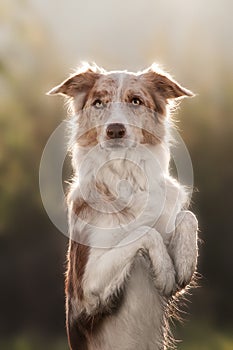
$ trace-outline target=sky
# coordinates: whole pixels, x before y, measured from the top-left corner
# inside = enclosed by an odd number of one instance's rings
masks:
[[[215,82],[221,83],[223,73],[228,76],[233,67],[233,23],[232,19],[233,5],[232,0],[104,0],[65,0],[3,0],[0,4],[0,50],[6,56],[8,61],[20,71],[27,70],[27,65],[35,62],[36,42],[40,41],[44,42],[48,39],[49,50],[43,49],[47,67],[51,67],[55,62],[64,70],[64,79],[82,61],[92,61],[107,69],[127,69],[133,71],[141,70],[156,62],[186,86],[198,92],[200,85],[210,87],[218,93]],[[31,52],[25,52],[25,42],[19,40],[14,32],[23,29],[23,37],[28,37],[32,48]]]
[[[37,12],[63,52],[68,64],[74,64],[81,60],[88,60],[95,61],[100,64],[104,63],[109,68],[118,68],[139,69],[155,61],[175,68],[186,64],[187,59],[201,67],[207,64],[209,59],[215,60],[219,51],[229,56],[229,60],[233,59],[233,52],[232,37],[233,31],[232,18],[233,2],[229,0],[158,0],[101,0],[95,1],[87,0],[83,1],[77,0],[58,1],[54,0],[27,0]]]

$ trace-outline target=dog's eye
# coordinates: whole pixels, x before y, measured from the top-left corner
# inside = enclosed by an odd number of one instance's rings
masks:
[[[135,106],[141,105],[142,103],[142,102],[139,98],[135,97],[133,99],[132,97],[131,103]]]
[[[100,99],[96,99],[93,103],[92,105],[97,108],[103,108],[104,104],[103,103]]]

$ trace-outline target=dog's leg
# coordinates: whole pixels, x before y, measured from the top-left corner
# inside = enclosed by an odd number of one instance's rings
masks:
[[[84,330],[80,329],[80,324],[73,317],[73,315],[72,306],[67,303],[66,310],[66,328],[68,340],[69,348],[72,350],[87,350],[88,348],[87,341]]]
[[[198,252],[197,243],[197,238],[198,224],[197,220],[195,216],[192,212],[188,211],[181,211],[176,218],[176,227],[169,244],[168,250],[173,260],[176,272],[177,281],[179,288],[184,288],[191,280],[196,268]]]
[[[99,305],[108,307],[122,289],[126,280],[130,273],[135,257],[140,251],[148,253],[151,262],[153,273],[155,286],[161,294],[167,296],[171,294],[175,287],[175,273],[172,261],[163,242],[161,235],[155,229],[147,228],[148,232],[138,239],[130,244],[124,245],[124,241],[121,241],[119,245],[109,250],[95,248],[91,248],[88,261],[86,266],[82,284],[84,297],[85,308],[88,314],[92,314]],[[133,233],[131,237],[135,237]],[[127,241],[130,239],[128,235]]]
[[[67,276],[67,330],[70,348],[73,350],[84,350],[88,349],[88,340],[91,335],[95,325],[99,323],[104,315],[113,313],[118,307],[124,288],[125,283],[130,274],[132,268],[136,257],[140,253],[148,255],[151,261],[151,267],[153,271],[153,280],[156,288],[162,296],[169,296],[175,288],[176,284],[175,279],[175,272],[171,258],[168,254],[167,249],[160,234],[154,229],[144,227],[145,234],[135,241],[135,231],[132,235],[132,243],[128,243],[121,241],[118,246],[110,249],[89,248],[88,257],[81,283],[79,287],[79,293],[77,293],[77,277],[75,277],[77,263],[76,256],[71,254],[69,259],[70,265]],[[79,243],[73,242],[74,250],[78,251]],[[126,241],[130,242],[129,234]],[[82,290],[80,295],[80,286]]]

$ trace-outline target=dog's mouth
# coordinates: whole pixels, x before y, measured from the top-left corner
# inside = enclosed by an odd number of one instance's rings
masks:
[[[136,144],[135,140],[128,138],[122,138],[120,139],[114,139],[108,140],[108,139],[101,143],[101,147],[107,149],[114,150],[125,148],[131,148],[136,147],[137,143]]]

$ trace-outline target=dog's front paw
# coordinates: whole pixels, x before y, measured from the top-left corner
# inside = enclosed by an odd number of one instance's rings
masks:
[[[156,284],[156,286],[159,291],[161,295],[168,297],[172,295],[176,290],[176,284],[175,271],[173,265],[168,264],[171,266],[167,266],[157,271],[155,278]]]
[[[160,234],[155,230],[151,230],[148,243],[148,247],[149,257],[151,261],[151,265],[154,278],[154,282],[156,287],[160,293],[162,295],[167,297],[172,295],[175,292],[176,288],[175,271],[173,263],[167,251],[167,249]]]
[[[190,283],[196,268],[198,251],[197,244],[197,236],[198,224],[197,220],[195,216],[192,212],[188,211],[182,211],[177,215],[176,222],[176,229],[171,241],[169,248],[171,252],[174,262],[176,273],[176,277],[179,288],[183,288]]]

